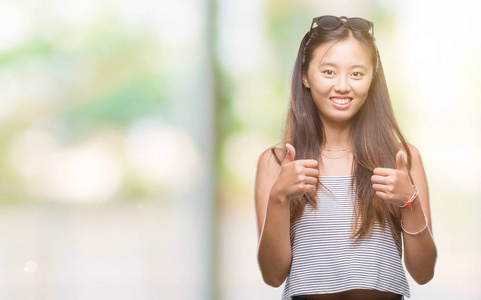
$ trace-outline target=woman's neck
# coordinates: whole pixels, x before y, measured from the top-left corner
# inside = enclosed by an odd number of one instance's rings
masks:
[[[325,135],[325,142],[323,148],[331,150],[340,150],[349,148],[353,147],[349,137],[350,136],[349,131],[349,124],[341,124],[323,123],[324,127]]]

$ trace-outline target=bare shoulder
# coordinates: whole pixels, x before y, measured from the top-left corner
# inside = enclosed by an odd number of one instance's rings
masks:
[[[286,150],[281,148],[269,148],[263,152],[262,153],[259,158],[258,163],[258,167],[276,168],[276,167],[280,168],[280,165],[282,161],[285,156]]]
[[[420,160],[421,158],[420,152],[419,152],[418,148],[417,148],[412,144],[408,143],[408,146],[410,151],[413,158],[413,160]]]
[[[259,185],[263,185],[265,187],[274,183],[278,176],[281,168],[282,160],[284,159],[286,151],[285,149],[277,148],[269,148],[263,152],[262,152],[258,160],[257,168],[256,183],[256,190],[258,189]]]
[[[411,156],[412,166],[416,168],[421,167],[422,169],[422,161],[420,151],[412,144],[411,143],[407,143]],[[404,150],[406,150],[400,142],[398,145],[398,149],[406,151]]]
[[[428,192],[428,187],[426,174],[421,157],[420,151],[412,144],[408,143],[408,147],[411,154],[411,165],[410,174],[414,183],[418,188],[423,195],[423,199],[427,202],[429,201]]]

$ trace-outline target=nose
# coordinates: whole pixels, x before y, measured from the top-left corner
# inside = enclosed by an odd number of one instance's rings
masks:
[[[339,76],[334,86],[334,90],[339,93],[346,93],[350,91],[351,89],[349,82],[349,79],[344,76]]]

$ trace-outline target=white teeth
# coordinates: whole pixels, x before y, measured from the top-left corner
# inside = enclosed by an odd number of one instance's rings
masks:
[[[352,99],[350,98],[338,99],[340,98],[331,98],[329,99],[338,104],[345,104],[349,103]]]

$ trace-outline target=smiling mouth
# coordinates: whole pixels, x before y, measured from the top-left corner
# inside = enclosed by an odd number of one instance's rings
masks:
[[[337,104],[343,105],[349,103],[354,99],[350,98],[342,98],[332,97],[328,99],[332,100],[331,101]]]

